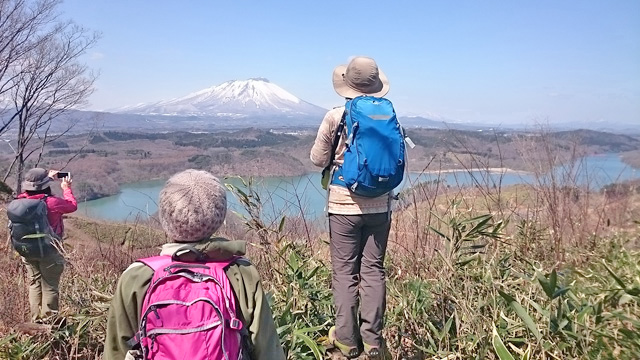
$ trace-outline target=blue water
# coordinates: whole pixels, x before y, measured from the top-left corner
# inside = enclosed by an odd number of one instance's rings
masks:
[[[310,220],[322,218],[326,201],[326,192],[320,187],[320,173],[313,173],[302,176],[254,178],[254,185],[264,205],[263,212],[270,221],[282,215],[297,216],[303,215]],[[157,211],[157,201],[160,191],[164,184],[165,180],[154,180],[122,185],[119,194],[79,204],[79,214],[99,219],[131,222],[146,218]],[[614,182],[640,178],[640,170],[631,168],[622,162],[617,154],[591,155],[576,163],[572,174],[568,174],[561,168],[555,170],[554,174],[558,179],[563,176],[573,176],[577,184],[588,184],[591,189],[596,190],[607,184]],[[515,184],[532,183],[537,180],[533,175],[514,173],[499,174],[482,171],[460,171],[437,174],[433,173],[425,174],[411,173],[408,178],[397,190],[406,189],[417,182],[440,181],[445,184],[456,185],[506,186]],[[241,213],[245,213],[236,198],[228,191],[229,210]],[[242,182],[237,178],[228,178],[223,181],[242,188]]]
[[[326,191],[320,187],[320,173],[313,173],[308,175],[289,177],[269,177],[263,178],[257,177],[253,179],[254,187],[259,194],[263,207],[264,213],[274,217],[280,214],[298,216],[302,214],[310,219],[315,219],[323,214],[326,195]],[[166,180],[153,180],[121,185],[119,194],[79,204],[78,209],[79,214],[94,218],[107,220],[132,222],[153,215],[157,210],[157,200]],[[232,193],[227,191],[228,210],[242,213],[246,213]],[[234,177],[223,179],[223,182],[238,186],[241,190],[246,191],[240,179]]]

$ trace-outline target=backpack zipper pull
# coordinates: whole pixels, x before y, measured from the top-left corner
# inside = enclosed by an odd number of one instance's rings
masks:
[[[161,328],[163,325],[163,323],[158,313],[157,308],[154,304],[151,308],[152,311],[155,315],[157,319],[160,323]]]

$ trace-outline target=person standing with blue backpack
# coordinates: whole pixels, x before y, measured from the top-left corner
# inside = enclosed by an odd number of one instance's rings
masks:
[[[323,167],[323,186],[328,192],[327,212],[329,217],[330,245],[332,268],[332,287],[336,309],[336,322],[329,332],[329,340],[348,358],[358,357],[363,351],[372,359],[386,359],[390,357],[382,335],[383,324],[386,305],[386,281],[384,262],[391,221],[391,202],[393,198],[393,191],[402,181],[406,164],[404,132],[397,119],[392,103],[384,97],[389,89],[389,83],[384,73],[380,71],[374,59],[367,57],[355,57],[348,64],[336,67],[333,74],[333,83],[335,91],[347,100],[345,106],[328,111],[321,124],[310,155],[311,160],[317,167]]]

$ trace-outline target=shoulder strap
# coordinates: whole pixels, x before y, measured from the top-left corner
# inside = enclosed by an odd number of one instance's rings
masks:
[[[238,257],[235,256],[225,260],[209,261],[205,263],[209,266],[214,266],[226,271],[227,267],[234,263],[235,263],[238,258]]]
[[[193,258],[189,260],[191,261],[200,262],[204,262],[206,258],[206,255],[192,245],[188,244],[185,244],[177,250],[174,253],[170,258],[174,261],[181,261],[178,256],[190,253]]]
[[[164,256],[160,255],[162,256],[155,256],[136,260],[148,266],[154,270],[154,272],[167,266],[171,264],[172,260],[170,256]]]
[[[345,110],[342,115],[341,119],[335,132],[331,149],[330,155],[330,159],[328,164],[323,171],[330,171],[333,164],[335,160],[335,155],[340,138],[345,125],[346,109],[345,107]]]
[[[49,210],[48,207],[47,200],[49,196],[50,195],[45,194],[43,198],[41,200],[45,205],[45,211],[48,215]]]
[[[166,268],[166,267],[171,265],[172,262],[177,261],[182,263],[186,263],[184,261],[176,260],[170,256],[166,255],[162,255],[145,258],[136,260],[148,266],[154,270],[154,272],[160,269]],[[197,263],[201,263],[206,264],[210,266],[214,266],[218,267],[222,269],[226,269],[230,265],[234,263],[240,259],[246,259],[243,257],[239,257],[235,256],[228,259],[219,261],[194,261]]]

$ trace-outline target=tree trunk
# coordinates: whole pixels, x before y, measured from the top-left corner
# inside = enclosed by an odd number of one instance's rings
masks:
[[[25,159],[24,156],[25,149],[28,141],[26,138],[27,136],[26,131],[27,123],[26,121],[27,113],[23,112],[20,115],[19,127],[18,132],[18,141],[17,145],[18,151],[17,156],[16,179],[16,194],[20,194],[22,191],[22,183]]]
[[[24,160],[22,156],[22,154],[20,154],[20,159],[19,157],[18,163],[16,177],[16,185],[15,190],[16,188],[16,194],[20,194],[22,191],[22,186],[24,167]]]

